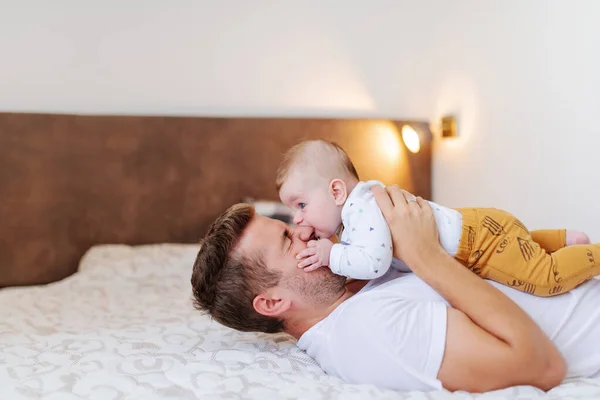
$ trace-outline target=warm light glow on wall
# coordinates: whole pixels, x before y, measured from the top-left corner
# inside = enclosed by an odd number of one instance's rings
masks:
[[[404,188],[413,188],[412,171],[408,157],[410,153],[406,150],[402,142],[400,130],[402,126],[393,121],[385,120],[369,121],[360,128],[365,134],[342,144],[351,157],[360,175],[360,179],[364,181],[373,180],[379,180],[386,185],[399,184]]]
[[[379,142],[380,148],[382,153],[386,155],[390,161],[395,162],[399,159],[400,155],[400,148],[401,144],[399,138],[397,130],[392,127],[386,127],[380,130]]]
[[[402,129],[402,137],[405,144],[408,149],[413,153],[419,152],[420,148],[420,139],[418,134],[412,127],[408,125],[404,125]]]

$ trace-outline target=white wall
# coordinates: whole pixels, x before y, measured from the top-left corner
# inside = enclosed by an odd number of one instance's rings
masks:
[[[344,0],[312,1],[306,0],[266,1],[139,0],[91,2],[77,0],[31,1],[0,0],[0,110],[132,114],[379,116],[434,119],[447,111],[459,114],[461,139],[436,143],[434,174],[434,200],[450,206],[494,206],[511,210],[531,227],[570,227],[588,231],[596,242],[600,237],[600,0],[428,0],[384,1]]]

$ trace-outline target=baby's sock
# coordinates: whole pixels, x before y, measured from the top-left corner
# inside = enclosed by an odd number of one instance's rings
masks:
[[[584,244],[590,244],[591,242],[589,238],[585,233],[577,231],[571,230],[567,230],[566,233],[566,245],[568,246]]]

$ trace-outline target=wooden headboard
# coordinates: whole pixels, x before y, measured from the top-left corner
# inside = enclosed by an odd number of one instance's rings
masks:
[[[363,180],[378,179],[387,184],[396,183],[426,198],[431,198],[431,148],[426,140],[418,154],[409,153],[402,144],[398,131],[404,123],[409,123],[425,137],[432,137],[425,122],[347,119],[161,117],[131,116],[100,116],[0,113],[0,287],[48,283],[61,279],[75,272],[82,255],[93,245],[109,243],[139,244],[162,243],[195,243],[202,236],[215,217],[229,206],[247,197],[276,200],[277,196],[274,186],[275,172],[283,152],[302,139],[323,138],[335,141],[347,150]]]

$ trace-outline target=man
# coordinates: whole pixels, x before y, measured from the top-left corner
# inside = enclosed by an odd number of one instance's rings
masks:
[[[346,284],[345,278],[332,274],[326,267],[307,273],[297,267],[297,256],[314,234],[309,227],[290,227],[282,222],[254,215],[252,207],[245,205],[233,206],[217,219],[203,240],[192,274],[192,284],[197,308],[207,311],[215,320],[234,329],[245,331],[286,332],[298,338],[298,345],[319,362],[324,370],[351,383],[369,383],[396,390],[428,390],[442,389],[481,392],[517,385],[531,385],[547,390],[559,384],[565,376],[595,376],[600,373],[600,281],[591,281],[566,294],[551,298],[538,298],[479,278],[448,255],[439,245],[434,217],[427,203],[420,199],[411,202],[397,186],[386,190],[374,187],[373,191],[393,236],[394,257],[404,260],[415,274],[403,274],[393,270],[375,281]]]

